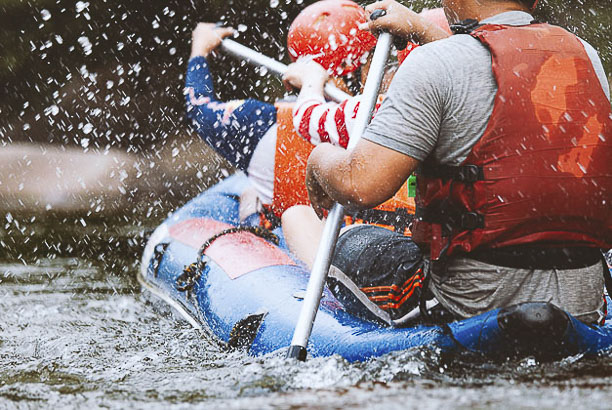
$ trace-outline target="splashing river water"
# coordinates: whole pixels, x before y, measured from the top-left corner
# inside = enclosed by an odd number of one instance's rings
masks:
[[[159,198],[162,191],[173,191],[181,200],[192,197],[202,186],[192,188],[172,178],[179,167],[200,185],[207,173],[202,166],[169,164],[166,168],[156,161],[159,146],[168,146],[185,132],[179,122],[183,112],[182,88],[190,31],[198,19],[220,20],[237,27],[245,44],[256,44],[259,51],[285,59],[285,35],[289,22],[303,7],[303,1],[142,1],[118,3],[56,0],[40,2],[3,1],[0,7],[2,28],[22,41],[4,41],[7,50],[0,62],[0,76],[7,87],[0,104],[3,115],[0,133],[3,143],[40,141],[92,151],[118,146],[153,152],[147,160],[129,167],[130,179],[117,169],[116,175],[143,209],[122,202],[113,207],[99,199],[111,195],[104,189],[77,196],[86,206],[62,215],[46,213],[16,215],[12,208],[32,210],[36,205],[19,196],[6,195],[33,188],[19,179],[24,175],[3,157],[5,179],[0,187],[0,204],[15,214],[0,212],[0,409],[50,407],[111,408],[354,408],[358,407],[411,408],[608,408],[612,398],[612,355],[591,359],[574,357],[543,365],[531,359],[494,364],[475,357],[444,357],[429,349],[401,352],[363,363],[350,364],[338,357],[310,360],[302,365],[284,361],[282,353],[257,359],[240,352],[224,352],[215,342],[174,315],[170,309],[140,289],[135,277],[145,234],[164,218],[168,204]],[[610,72],[609,14],[606,1],[576,2],[544,1],[541,19],[564,24],[597,46]],[[216,84],[219,93],[237,98],[283,95],[281,84],[275,79],[252,75],[252,69],[226,58],[217,65],[231,75]],[[47,181],[39,187],[49,194],[37,205],[57,211],[58,188]],[[97,166],[88,158],[75,174],[75,185]],[[41,163],[53,166],[34,175],[55,174],[61,166],[41,156]],[[186,145],[181,151],[191,163],[199,147]],[[130,191],[136,181],[144,181],[141,197]],[[39,147],[17,160],[29,165]],[[417,7],[437,5],[433,0],[414,0]],[[96,175],[94,187],[106,185]],[[179,149],[169,148],[170,157],[176,157]],[[66,187],[67,175],[56,174]],[[98,215],[126,211],[125,215]],[[163,86],[151,79],[164,78]]]
[[[559,362],[542,364],[532,359],[502,363],[490,363],[479,358],[463,356],[445,357],[428,349],[400,352],[363,363],[350,364],[339,357],[313,359],[303,364],[284,361],[282,353],[254,359],[241,352],[225,352],[212,340],[179,318],[161,302],[141,290],[135,278],[138,256],[142,249],[142,230],[152,228],[120,219],[110,231],[106,222],[89,222],[87,227],[38,219],[22,218],[21,226],[30,239],[19,243],[21,247],[55,249],[51,242],[69,243],[70,252],[65,251],[16,264],[8,245],[0,258],[0,408],[62,407],[211,408],[263,408],[278,407],[347,408],[384,406],[388,408],[478,408],[518,407],[541,408],[572,407],[606,408],[612,398],[612,361],[609,355],[593,359],[571,357]]]

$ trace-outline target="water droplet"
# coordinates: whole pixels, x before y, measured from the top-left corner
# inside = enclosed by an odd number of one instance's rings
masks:
[[[55,116],[59,113],[59,108],[56,106],[58,105],[52,105],[46,108],[45,108],[44,112],[46,116],[52,115]]]
[[[279,0],[270,0],[270,3],[269,4],[271,8],[275,8],[278,7],[279,3]]]
[[[41,17],[44,21],[48,21],[51,17],[51,13],[46,9],[42,9],[44,10],[41,10]]]
[[[76,12],[79,13],[86,9],[89,5],[89,2],[78,1],[76,4]]]
[[[93,125],[90,123],[88,123],[83,126],[83,132],[86,134],[90,134],[93,129]],[[89,141],[88,138],[87,141]]]
[[[85,55],[90,55],[92,51],[92,45],[89,39],[85,36],[81,36],[77,40],[83,49]]]

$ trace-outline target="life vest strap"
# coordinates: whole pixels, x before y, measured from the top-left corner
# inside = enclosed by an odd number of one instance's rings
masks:
[[[595,264],[601,260],[601,253],[598,248],[588,247],[561,247],[557,248],[545,247],[537,247],[524,245],[499,248],[490,248],[473,251],[465,256],[483,262],[495,265],[518,269],[561,269],[559,270],[586,268]]]
[[[439,165],[428,164],[421,167],[420,172],[424,176],[446,180],[451,180],[461,182],[473,183],[477,181],[484,180],[484,172],[482,167],[475,165],[463,165],[459,166]]]
[[[486,23],[481,23],[475,19],[466,19],[450,25],[450,28],[453,34],[471,34],[475,30],[481,27],[486,25]],[[540,24],[541,22],[535,19],[528,24]]]
[[[440,225],[443,227],[443,232],[449,233],[456,229],[465,230],[473,230],[483,228],[485,225],[484,216],[476,212],[469,212],[463,211],[449,204],[448,201],[445,201],[437,207],[427,207],[417,206],[415,216],[417,220]]]
[[[474,19],[466,19],[450,25],[450,28],[453,34],[470,34],[474,30],[484,25],[479,22],[478,20]]]

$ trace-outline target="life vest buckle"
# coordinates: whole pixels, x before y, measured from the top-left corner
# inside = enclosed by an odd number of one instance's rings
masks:
[[[482,177],[482,168],[476,165],[465,165],[458,168],[456,175],[456,180],[460,182],[466,182],[473,183],[479,181]]]
[[[475,212],[466,212],[461,214],[460,221],[460,225],[462,229],[469,230],[473,230],[484,227],[484,220],[483,216]]]
[[[450,24],[450,28],[453,34],[470,34],[474,30],[482,25],[478,20],[474,19],[465,19],[454,24]]]

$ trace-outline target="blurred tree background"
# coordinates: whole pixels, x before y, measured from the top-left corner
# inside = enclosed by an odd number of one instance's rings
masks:
[[[239,29],[239,42],[288,63],[285,42],[288,25],[301,9],[313,1],[293,0],[133,0],[126,2],[111,0],[84,1],[52,0],[0,0],[0,142],[4,145],[17,140],[79,146],[94,150],[104,150],[115,146],[135,152],[159,148],[170,138],[187,132],[183,120],[183,74],[188,57],[191,30],[198,21],[222,21]],[[600,53],[607,73],[612,72],[612,43],[609,38],[612,15],[610,0],[585,0],[581,1],[541,0],[536,18],[566,27],[592,44]],[[251,97],[272,101],[284,94],[278,80],[230,58],[218,56],[211,65],[215,73],[217,91],[223,99]],[[404,1],[418,11],[425,7],[438,7],[439,1]]]

